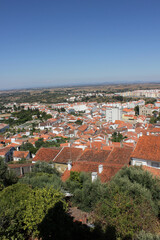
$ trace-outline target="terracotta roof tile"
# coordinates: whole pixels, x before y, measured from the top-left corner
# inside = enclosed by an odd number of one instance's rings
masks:
[[[13,153],[13,157],[22,158],[26,158],[28,156],[29,152],[30,151],[14,151]]]
[[[154,136],[151,135],[147,136],[143,136],[139,138],[138,142],[134,151],[132,155],[130,156],[133,158],[143,159],[147,160],[156,161],[160,162],[160,136]]]
[[[64,147],[59,153],[53,160],[54,162],[61,163],[68,163],[68,161],[74,162],[79,158],[82,153],[82,149],[78,148],[68,147]]]
[[[49,162],[53,160],[60,151],[62,149],[50,148],[40,148],[37,152],[35,157],[34,157],[33,161],[42,161]]]
[[[133,148],[131,147],[115,147],[111,152],[108,158],[107,159],[107,163],[114,163],[123,165],[128,164],[129,164],[131,153],[133,152]]]
[[[78,160],[79,161],[84,161],[82,162],[86,161],[86,162],[90,161],[99,163],[104,162],[108,159],[107,158],[109,155],[111,151],[109,150],[98,150],[90,149],[86,149],[83,153]]]

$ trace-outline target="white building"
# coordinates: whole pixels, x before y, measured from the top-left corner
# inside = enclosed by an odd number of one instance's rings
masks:
[[[121,120],[122,118],[122,112],[121,108],[107,108],[106,111],[106,121],[109,122],[110,121],[111,122],[115,122],[115,120]]]

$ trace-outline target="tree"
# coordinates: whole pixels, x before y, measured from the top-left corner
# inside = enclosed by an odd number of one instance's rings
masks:
[[[126,193],[134,199],[143,197],[144,198],[149,202],[153,210],[156,215],[160,214],[160,180],[154,177],[153,176],[150,172],[144,170],[140,167],[136,167],[130,166],[132,167],[125,167],[120,170],[114,177],[111,181],[110,183],[110,187],[116,191],[118,190]]]
[[[16,183],[18,180],[16,176],[12,170],[8,170],[7,164],[5,163],[3,158],[0,157],[0,190],[4,189],[3,188]]]
[[[37,150],[33,145],[34,144],[32,144],[28,142],[26,143],[24,145],[24,143],[21,145],[20,150],[23,151],[29,151],[34,154],[35,154]]]
[[[107,188],[106,184],[102,184],[99,179],[93,182],[92,183],[90,174],[84,173],[71,172],[70,178],[66,181],[65,186],[66,189],[73,194],[73,197],[71,199],[72,203],[76,206],[80,208],[81,210],[89,212],[93,210],[95,206],[100,199],[105,197],[107,194]]]
[[[114,142],[121,142],[123,139],[123,135],[122,134],[118,132],[119,133],[115,132],[112,134],[112,136],[111,141]]]
[[[159,231],[159,226],[158,220],[154,214],[150,205],[145,199],[141,198],[133,199],[125,193],[119,192],[115,193],[111,190],[107,198],[100,202],[97,206],[94,213],[95,219],[96,224],[102,227],[104,232],[110,232],[111,236],[116,235],[116,239],[124,239],[131,240],[135,234],[140,232],[142,230],[154,233]]]
[[[59,190],[61,189],[63,184],[62,183],[60,176],[60,174],[56,169],[51,167],[51,166],[44,162],[37,162],[34,166],[31,173],[26,174],[24,177],[19,180],[22,183],[28,184],[32,186],[34,188],[39,187],[37,188],[42,188],[46,187],[47,188],[51,188],[51,187]]]
[[[31,188],[51,188],[51,187],[55,189],[61,190],[62,186],[63,185],[61,180],[60,177],[55,174],[51,174],[40,172],[35,173],[34,171],[34,173],[30,173],[25,175],[24,177],[19,180],[22,183],[27,184],[31,186],[33,187]]]
[[[78,119],[75,123],[78,125],[82,125],[83,121]]]
[[[43,139],[44,140],[43,138],[39,138],[35,143],[36,148],[39,149],[41,146],[42,148],[42,146],[44,143]]]
[[[48,189],[43,188],[43,189],[34,189],[30,195],[29,200],[28,200],[25,214],[24,219],[24,225],[25,223],[24,229],[26,229],[28,233],[28,235],[31,235],[35,237],[38,237],[40,232],[39,233],[38,226],[43,220],[47,214],[49,210],[49,209],[53,208],[56,204],[57,203],[61,202],[65,210],[67,209],[67,205],[63,198],[63,195],[58,191],[52,188]]]
[[[38,230],[39,226],[47,215],[49,210],[53,208],[57,203],[61,203],[61,205],[66,212],[67,206],[62,194],[58,191],[52,188],[31,189],[27,184],[17,184],[13,185],[6,188],[0,192],[0,231],[2,239],[17,239],[19,240],[30,239],[31,236],[35,236],[39,237],[40,230]],[[49,219],[52,223],[49,227],[52,229],[54,221],[54,215],[52,215],[53,220]]]
[[[137,106],[139,105],[135,106],[134,110],[136,115],[139,115],[139,106]]]
[[[133,240],[160,240],[160,236],[157,234],[146,233],[145,231],[142,231],[136,235]]]
[[[60,176],[60,173],[56,170],[57,169],[52,167],[52,166],[45,162],[42,162],[38,161],[33,167],[32,172],[37,173],[39,172],[51,174],[57,174],[55,175]]]
[[[17,239],[21,240],[26,239],[26,232],[24,229],[24,224],[23,220],[27,202],[29,199],[31,191],[32,191],[30,187],[26,185],[22,184],[16,184],[6,188],[2,191],[0,193],[0,210],[1,208],[0,215],[0,230],[1,236],[6,237],[6,239]]]

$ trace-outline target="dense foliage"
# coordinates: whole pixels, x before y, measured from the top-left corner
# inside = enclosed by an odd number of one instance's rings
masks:
[[[37,162],[34,166],[32,172],[25,175],[20,181],[22,183],[28,184],[34,188],[38,187],[39,188],[51,188],[51,187],[55,189],[61,190],[63,184],[62,183],[59,172],[54,168],[50,167],[47,163],[43,162]]]
[[[27,110],[23,110],[12,113],[12,118],[10,118],[7,120],[5,120],[5,123],[9,124],[10,126],[15,125],[19,125],[23,124],[28,121],[32,121],[33,120],[33,116],[35,116],[37,119],[42,120],[46,120],[52,117],[52,115],[48,114],[45,113],[47,112],[41,112],[37,109],[31,110],[33,109],[29,109]],[[17,119],[15,121],[13,118],[13,117]]]
[[[158,217],[160,213],[160,181],[156,178],[153,177],[151,173],[145,171],[140,167],[125,167],[118,172],[108,185],[108,194],[106,198],[100,200],[95,209],[95,219],[97,224],[100,225],[103,230],[106,234],[111,236],[110,239],[133,239],[139,232],[143,230],[147,232],[154,233],[158,233],[160,225]]]
[[[3,158],[1,156],[0,159],[0,190],[4,189],[3,188],[8,186],[17,182],[18,180],[16,176],[13,171],[9,170],[8,169],[7,164],[5,163]]]
[[[28,240],[31,237],[38,237],[44,240],[53,239],[75,239],[75,235],[79,239],[97,239],[102,240],[106,239],[113,240],[159,240],[159,231],[160,225],[159,221],[160,209],[160,180],[156,179],[149,172],[145,171],[140,167],[123,167],[108,184],[102,184],[98,179],[92,182],[90,174],[70,171],[70,177],[65,184],[61,182],[60,175],[55,168],[43,162],[39,162],[34,165],[32,173],[26,174],[18,183],[8,187],[6,186],[0,193],[0,232],[3,240],[16,239],[24,239]],[[71,216],[67,212],[67,204],[62,193],[64,190],[72,194],[71,201],[72,205],[77,207],[82,210],[92,213],[92,220],[96,226],[92,230],[87,227],[74,222]]]
[[[66,139],[62,137],[58,138],[57,137],[55,141],[46,141],[45,143],[43,138],[39,138],[35,143],[35,147],[34,148],[33,144],[29,143],[30,142],[24,143],[22,144],[20,148],[21,151],[29,151],[34,154],[40,149],[38,148],[45,147],[45,148],[52,147],[59,147],[61,143],[65,143],[67,139]]]
[[[95,217],[96,223],[101,225],[104,232],[108,232],[110,228],[111,240],[115,233],[116,238],[131,240],[135,234],[142,230],[149,232],[154,232],[152,233],[158,232],[160,226],[156,217],[154,214],[150,205],[147,201],[141,198],[134,199],[128,195],[124,193],[119,192],[115,193],[110,190],[108,197],[98,204],[95,210]]]
[[[121,142],[123,139],[123,135],[122,134],[118,132],[119,133],[115,132],[112,134],[111,141],[114,142]]]
[[[152,174],[147,171],[145,171],[140,167],[124,167],[123,169],[118,172],[112,180],[109,186],[113,189],[118,189],[118,190],[126,193],[133,198],[138,198],[142,197],[146,199],[151,204],[152,208],[156,215],[160,214],[160,181],[156,178],[154,178]]]
[[[7,188],[0,192],[0,198],[0,231],[1,235],[7,239],[27,239],[31,236],[39,236],[40,232],[38,229],[39,225],[47,214],[49,210],[53,208],[56,204],[61,202],[64,209],[66,209],[67,205],[65,202],[61,193],[53,188],[45,189],[47,188],[37,189],[32,189],[27,185],[18,183]]]
[[[102,184],[99,180],[93,182],[92,183],[90,174],[74,172],[71,171],[71,174],[69,180],[66,181],[66,185],[65,186],[73,195],[72,199],[71,200],[74,205],[80,208],[80,209],[88,212],[93,210],[98,201],[106,196],[107,196],[107,189],[106,184]]]
[[[29,200],[31,191],[32,191],[30,187],[26,185],[18,184],[16,184],[6,188],[2,191],[0,193],[0,210],[1,208],[0,215],[0,230],[1,236],[6,237],[6,239],[17,239],[21,240],[26,239],[27,234],[26,233],[24,229],[24,220],[23,220],[26,209],[27,201]]]

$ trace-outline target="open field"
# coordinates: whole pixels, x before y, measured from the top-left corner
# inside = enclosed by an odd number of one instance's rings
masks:
[[[0,92],[0,102],[3,103],[15,102],[19,103],[26,102],[33,102],[52,103],[65,102],[69,95],[70,96],[76,95],[79,93],[85,94],[86,93],[91,92],[116,93],[116,92],[133,91],[139,89],[160,89],[160,84],[157,83],[153,84],[149,83],[145,83],[143,84],[120,84],[108,85],[84,86],[57,88],[49,88],[29,89],[1,91]]]

